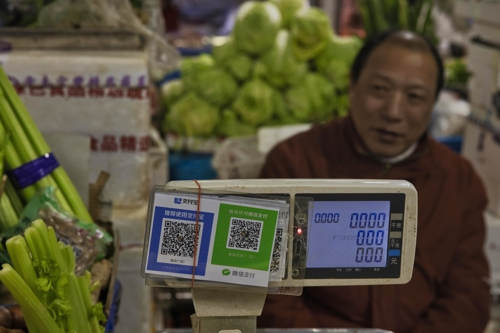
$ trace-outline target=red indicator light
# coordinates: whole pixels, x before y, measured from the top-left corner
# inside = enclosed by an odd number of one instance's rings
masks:
[[[302,229],[300,228],[297,229],[297,234],[300,235],[302,234]]]

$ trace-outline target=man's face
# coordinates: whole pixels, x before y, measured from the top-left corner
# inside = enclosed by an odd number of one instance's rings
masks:
[[[418,140],[425,131],[428,125],[435,99],[438,71],[435,61],[429,52],[413,51],[388,43],[383,43],[376,48],[369,57],[356,83],[351,85],[349,92],[349,98],[351,106],[351,115],[358,133],[371,153],[381,157],[393,157],[402,153]]]

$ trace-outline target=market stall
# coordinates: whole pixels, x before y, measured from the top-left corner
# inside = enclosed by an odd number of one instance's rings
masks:
[[[13,332],[188,332],[191,328],[203,332],[199,325],[215,326],[215,331],[245,327],[241,332],[254,332],[256,312],[262,311],[267,279],[258,278],[262,285],[233,289],[234,281],[195,280],[195,275],[158,278],[167,274],[163,266],[168,260],[186,259],[158,252],[149,245],[160,241],[152,230],[155,223],[153,207],[175,211],[176,202],[159,204],[154,197],[173,193],[197,201],[193,184],[168,182],[201,180],[200,195],[245,194],[244,200],[233,198],[239,205],[277,205],[262,193],[276,191],[278,185],[255,187],[245,182],[245,192],[228,186],[237,180],[260,178],[263,166],[275,145],[334,121],[341,122],[351,115],[352,64],[367,39],[394,28],[424,35],[444,64],[443,90],[437,95],[425,134],[464,157],[484,184],[489,201],[485,212],[486,238],[483,245],[491,271],[493,315],[485,332],[500,332],[495,310],[498,309],[499,182],[498,179],[498,3],[448,0],[87,0],[0,1],[0,294],[6,298],[0,303],[0,325]],[[288,228],[289,244],[273,244],[282,257],[281,291],[291,287],[288,280],[296,271],[295,251],[310,249],[296,244],[299,219],[291,219]],[[243,294],[245,304],[256,301],[245,317],[252,317],[250,326],[220,326],[219,317],[224,310],[229,317],[238,317],[233,291],[256,287],[257,293]],[[439,276],[442,266],[429,271],[420,254],[409,264],[418,275],[422,267],[437,285],[446,279]],[[345,327],[365,327],[369,333],[388,326],[374,318],[382,307],[373,307],[373,322],[347,321]],[[213,281],[220,292],[230,290],[225,302],[215,305],[206,289]],[[400,230],[387,230],[383,243],[396,244]],[[181,223],[200,223],[188,206]],[[354,135],[331,145],[353,145],[359,143]],[[384,172],[390,175],[397,163],[384,159]],[[180,229],[162,232],[165,246]],[[292,215],[296,214],[295,199],[285,199]],[[394,258],[394,247],[382,255],[388,263]],[[313,183],[300,184],[290,198]],[[334,282],[317,285],[339,285],[338,276],[328,276]],[[99,280],[100,288],[88,295],[88,290]],[[360,284],[350,275],[343,284]],[[311,279],[300,274],[301,288]],[[378,285],[377,279],[365,281],[364,285]],[[314,151],[325,142],[317,142],[309,150]],[[42,270],[44,265],[54,269],[54,274]],[[148,268],[150,255],[158,261]],[[372,178],[384,178],[386,174],[371,174]],[[267,266],[264,275],[275,273]],[[457,211],[467,204],[455,204]],[[351,174],[348,167],[341,178]],[[312,157],[307,167],[317,163]],[[329,262],[337,270],[339,262]]]

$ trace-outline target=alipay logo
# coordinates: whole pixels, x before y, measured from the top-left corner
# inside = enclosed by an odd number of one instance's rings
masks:
[[[174,203],[177,204],[181,204],[182,202],[182,198],[174,198]]]

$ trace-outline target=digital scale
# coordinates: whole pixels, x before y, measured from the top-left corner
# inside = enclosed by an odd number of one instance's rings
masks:
[[[155,187],[151,194],[142,271],[148,285],[191,288],[196,313],[191,317],[195,333],[217,333],[224,331],[256,333],[256,317],[261,313],[267,293],[301,294],[301,287],[403,284],[411,279],[415,252],[417,228],[417,192],[410,182],[398,180],[289,179],[173,181],[162,187]]]

